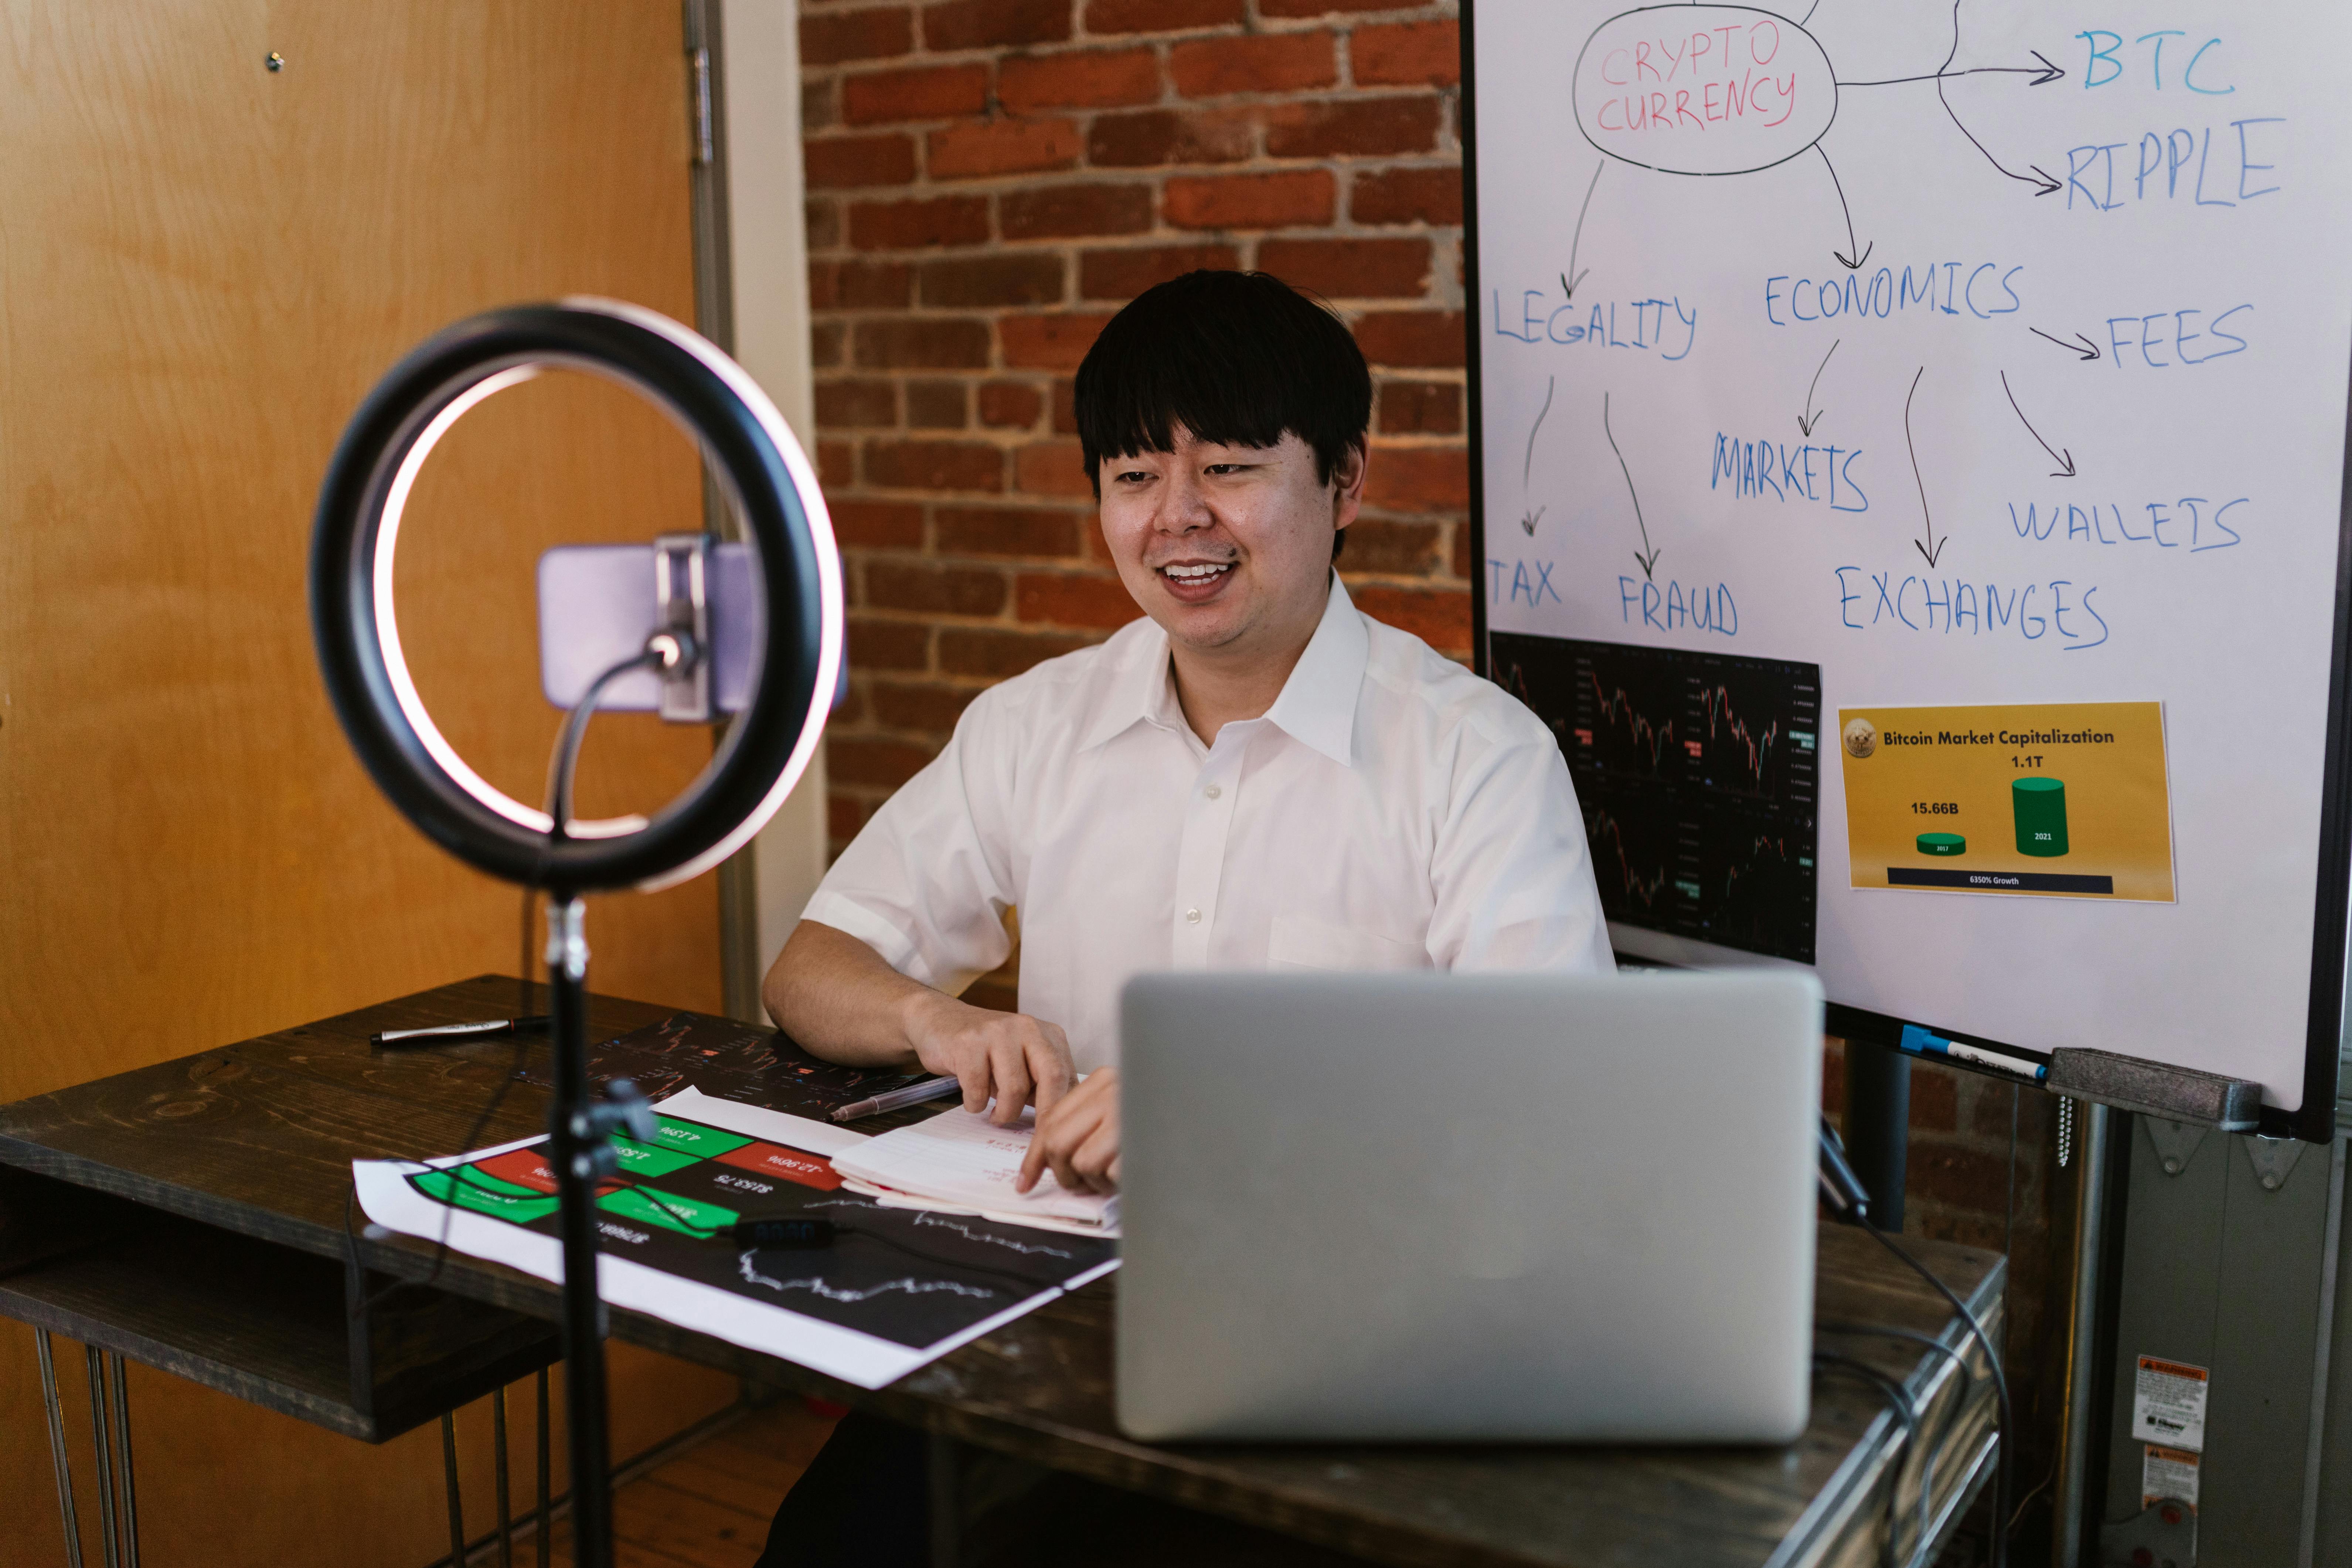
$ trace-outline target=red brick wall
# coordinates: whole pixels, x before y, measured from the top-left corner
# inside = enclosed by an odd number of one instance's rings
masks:
[[[805,0],[802,31],[820,466],[844,550],[852,609],[850,705],[834,721],[828,752],[835,849],[940,745],[971,694],[1044,658],[1097,640],[1138,613],[1104,559],[1069,416],[1070,375],[1108,314],[1151,283],[1193,267],[1259,267],[1321,294],[1347,316],[1373,366],[1376,392],[1369,503],[1342,559],[1350,591],[1365,609],[1466,658],[1469,640],[1457,34],[1452,6],[1317,0]],[[1999,1247],[2008,1184],[2009,1090],[1989,1080],[1922,1065],[1915,1078],[1908,1229]],[[2023,1106],[2011,1359],[2028,1408],[2051,1394],[2049,1297],[2065,1180],[2049,1172],[2050,1100],[2032,1093]],[[1011,1006],[1010,975],[998,974],[972,998]],[[1832,1043],[1828,1103],[1839,1105],[1842,1051]]]
[[[1104,559],[1069,415],[1070,375],[1108,315],[1150,283],[1196,267],[1258,267],[1320,294],[1344,312],[1375,369],[1375,417],[1366,516],[1351,529],[1342,567],[1361,607],[1466,658],[1469,637],[1455,26],[1450,5],[1381,5],[1378,0],[950,0],[922,5],[806,0],[802,22],[819,462],[844,551],[851,607],[851,696],[827,742],[835,848],[941,744],[971,694],[1042,659],[1098,639],[1138,613]]]

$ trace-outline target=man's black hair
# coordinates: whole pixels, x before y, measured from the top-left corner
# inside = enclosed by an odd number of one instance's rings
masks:
[[[1202,269],[1160,283],[1137,297],[1106,325],[1076,371],[1073,408],[1087,475],[1098,499],[1103,458],[1172,451],[1174,427],[1180,425],[1202,442],[1260,447],[1275,447],[1286,433],[1297,434],[1316,454],[1318,479],[1328,484],[1349,452],[1366,446],[1372,393],[1368,364],[1348,328],[1332,311],[1268,273]],[[1335,535],[1334,556],[1346,533]]]

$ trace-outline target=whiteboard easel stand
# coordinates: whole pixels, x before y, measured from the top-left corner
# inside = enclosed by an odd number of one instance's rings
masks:
[[[1842,1134],[1852,1166],[1870,1196],[1873,1215],[1884,1230],[1900,1234],[1904,1226],[1912,1060],[1908,1056],[1876,1044],[1850,1038],[1844,1042],[1844,1101]]]
[[[2120,1228],[2110,1211],[2123,1190],[2111,1178],[2115,1153],[2127,1147],[2117,1131],[2129,1131],[2122,1112],[2095,1101],[2081,1100],[2078,1142],[2073,1282],[2069,1300],[2065,1382],[2066,1405],[2062,1427],[2053,1522],[2053,1556],[2055,1568],[2081,1568],[2086,1539],[2095,1547],[2098,1520],[2089,1518],[2095,1456],[2103,1457],[2108,1445],[2105,1417],[2113,1389],[2102,1390],[2102,1382],[2112,1383],[2114,1306],[2110,1264],[2119,1262]]]

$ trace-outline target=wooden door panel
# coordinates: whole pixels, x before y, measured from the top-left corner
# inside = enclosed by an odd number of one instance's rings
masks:
[[[11,1100],[515,963],[517,894],[441,855],[393,812],[359,769],[329,710],[312,658],[304,576],[314,496],[340,426],[373,381],[418,339],[488,306],[581,292],[616,296],[692,320],[687,130],[678,9],[641,0],[378,0],[375,4],[21,0],[0,9],[0,1100]],[[556,718],[536,693],[529,562],[552,542],[642,538],[699,517],[693,457],[667,423],[613,390],[551,377],[498,397],[458,428],[430,468],[403,560],[403,634],[445,725],[491,777],[535,797]],[[159,1560],[415,1563],[437,1551],[437,1457],[427,1441],[370,1450],[151,1376],[136,1379],[143,1510]],[[703,1008],[719,1005],[716,892],[709,877],[657,896],[596,900],[589,922],[598,989]],[[0,1468],[17,1479],[0,1534],[0,1568],[58,1559],[28,1330],[0,1332]],[[615,717],[593,731],[583,805],[597,811],[664,800],[709,759],[708,732]],[[724,1381],[632,1356],[615,1367],[638,1428],[688,1421],[727,1394]]]

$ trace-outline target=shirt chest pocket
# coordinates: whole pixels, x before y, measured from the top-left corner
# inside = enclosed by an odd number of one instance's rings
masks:
[[[1277,916],[1272,921],[1266,961],[1270,969],[1363,972],[1425,969],[1432,966],[1423,947],[1393,940],[1360,929],[1300,916]]]

